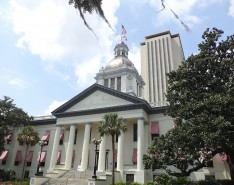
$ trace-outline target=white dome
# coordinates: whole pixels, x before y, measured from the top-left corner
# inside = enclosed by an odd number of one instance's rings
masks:
[[[107,64],[106,68],[114,68],[124,66],[132,66],[130,67],[134,66],[132,62],[127,58],[119,56],[119,57],[116,58],[112,60]]]

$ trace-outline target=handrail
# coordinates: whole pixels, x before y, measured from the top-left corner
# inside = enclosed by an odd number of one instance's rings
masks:
[[[91,168],[91,166],[89,164],[88,167],[83,171],[81,171],[80,176],[80,180],[81,178],[83,173],[85,173],[85,176],[88,169],[89,171]]]

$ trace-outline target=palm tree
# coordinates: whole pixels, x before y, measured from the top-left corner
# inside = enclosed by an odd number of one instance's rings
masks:
[[[115,168],[114,164],[115,148],[115,137],[118,137],[121,133],[121,131],[125,132],[127,129],[125,122],[125,121],[122,117],[118,117],[118,114],[116,113],[108,113],[110,114],[106,114],[103,119],[105,120],[101,121],[99,126],[98,127],[98,131],[100,135],[100,136],[109,135],[111,136],[112,142],[112,155],[113,153],[112,160],[112,185],[114,185],[115,181],[115,177],[114,172]]]
[[[37,131],[31,126],[26,126],[22,128],[18,134],[17,139],[19,142],[24,143],[26,144],[26,148],[25,155],[23,162],[22,179],[24,176],[24,172],[25,168],[26,158],[28,152],[29,144],[34,145],[39,142],[40,139]]]

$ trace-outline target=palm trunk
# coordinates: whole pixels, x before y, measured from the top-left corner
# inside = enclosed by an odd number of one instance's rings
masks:
[[[22,175],[22,179],[24,179],[24,174],[26,161],[27,154],[29,145],[27,143],[26,148],[25,155],[23,161],[23,166]]]
[[[115,135],[112,135],[112,155],[113,153],[112,158],[112,185],[116,184],[115,183],[115,163],[114,165],[115,161],[114,159],[115,157],[115,145],[114,141]]]

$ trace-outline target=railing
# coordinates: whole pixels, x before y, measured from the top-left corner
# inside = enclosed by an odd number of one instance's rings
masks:
[[[51,119],[56,118],[52,115],[44,115],[46,116],[41,116],[33,117],[33,120],[38,120]]]
[[[65,184],[67,185],[69,179],[73,176],[73,182],[75,178],[75,175],[77,174],[73,173],[75,174],[72,174],[66,179],[59,184],[62,185],[63,183],[67,183]]]
[[[85,178],[87,174],[87,172],[88,172],[92,170],[92,168],[89,164],[88,167],[83,171],[81,171],[80,176],[80,180],[82,178],[82,174],[85,174]]]

